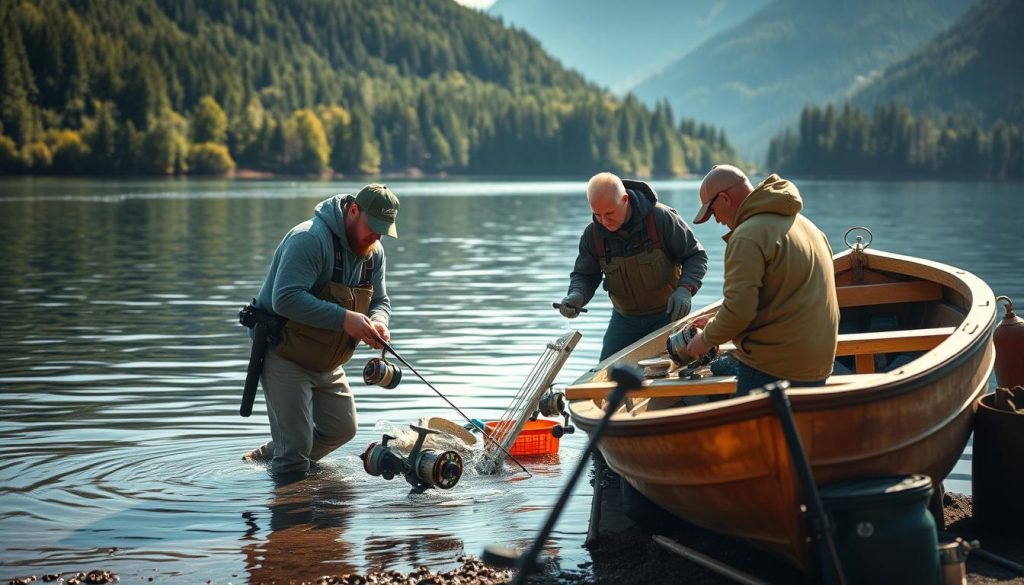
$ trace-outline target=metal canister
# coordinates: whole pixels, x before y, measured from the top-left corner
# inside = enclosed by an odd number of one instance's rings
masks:
[[[940,561],[942,568],[943,585],[967,585],[965,562],[968,555],[972,547],[961,538],[957,538],[955,541],[939,543],[938,549]]]
[[[1003,319],[996,329],[993,335],[993,341],[996,351],[995,370],[997,382],[1000,387],[1011,388],[1024,385],[1024,319],[1014,315],[1012,301],[1007,296],[999,296],[995,301],[1006,301],[1006,313]]]

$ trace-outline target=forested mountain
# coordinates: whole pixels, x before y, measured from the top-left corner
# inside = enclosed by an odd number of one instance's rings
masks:
[[[871,109],[880,104],[896,102],[906,105],[916,114],[937,117],[952,115],[974,121],[987,128],[999,119],[1024,127],[1024,2],[1017,0],[980,0],[960,20],[918,50],[890,68],[853,96],[852,103],[864,109]]]
[[[771,141],[767,163],[773,169],[810,176],[1024,180],[1024,77],[1020,73],[1024,64],[1024,39],[1019,32],[1024,26],[1024,4],[1018,0],[981,0],[950,28],[900,62],[889,68],[844,106],[809,106],[802,111],[797,128],[786,131]]]
[[[653,78],[638,85],[634,91],[642,99],[652,101],[667,98],[675,110],[723,126],[732,141],[745,156],[759,158],[764,152],[772,135],[795,120],[805,105],[844,100],[851,92],[946,27],[965,12],[972,0],[860,0],[856,2],[822,2],[818,0],[775,0],[735,28],[719,33]]]
[[[633,175],[677,175],[704,169],[713,161],[734,158],[720,130],[688,120],[677,122],[665,103],[648,110],[635,99],[617,100],[550,58],[534,39],[449,0],[101,0],[0,0],[0,170],[9,172],[124,173],[224,172],[236,165],[270,171],[368,173],[420,169],[428,172],[577,175],[607,169]]]
[[[618,92],[626,91],[643,79],[655,74],[717,32],[732,27],[766,4],[769,0],[635,0],[628,2],[616,0],[498,0],[488,10],[489,14],[499,17],[506,23],[523,29],[540,41],[546,50],[568,67],[576,69],[589,79]]]

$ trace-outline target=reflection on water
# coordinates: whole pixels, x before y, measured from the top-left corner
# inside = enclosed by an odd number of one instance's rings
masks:
[[[0,459],[1,577],[96,566],[115,569],[124,579],[179,576],[183,582],[268,581],[372,569],[410,571],[417,563],[446,571],[461,553],[479,554],[490,541],[524,547],[536,532],[583,448],[583,435],[565,435],[558,456],[526,463],[534,475],[478,476],[469,469],[455,489],[414,494],[400,477],[390,481],[364,474],[358,455],[385,430],[428,416],[460,417],[410,374],[394,391],[355,383],[360,432],[304,482],[276,488],[262,466],[243,463],[239,457],[269,433],[261,397],[248,420],[237,415],[248,348],[236,311],[255,294],[273,249],[288,228],[308,217],[314,204],[329,194],[359,188],[356,183],[189,181],[73,181],[29,179],[0,181]],[[583,179],[563,182],[398,181],[390,186],[403,198],[400,241],[386,241],[394,346],[428,379],[469,415],[486,420],[501,414],[547,344],[569,326],[549,305],[563,296],[587,212]],[[974,271],[996,290],[1024,303],[1024,278],[1015,262],[1022,244],[1015,225],[1024,212],[1024,195],[1018,185],[800,182],[810,217],[828,233],[837,252],[846,227],[871,226],[877,248],[926,257]],[[580,481],[548,550],[569,570],[589,558],[582,546],[589,507],[589,486]],[[609,310],[606,296],[598,294],[590,313],[570,323],[584,334],[557,381],[564,385],[595,363]],[[721,292],[722,229],[705,223],[694,228],[712,258],[709,276],[694,305],[710,302]],[[654,182],[663,199],[688,219],[696,212],[696,181]],[[946,485],[956,491],[969,491],[969,449]],[[361,380],[359,369],[374,353],[361,349],[350,364],[350,379]]]

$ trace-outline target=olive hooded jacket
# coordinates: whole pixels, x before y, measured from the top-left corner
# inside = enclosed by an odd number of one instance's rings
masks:
[[[723,238],[726,242],[724,261],[724,298],[720,310],[707,325],[704,334],[706,343],[717,346],[732,339],[737,349],[734,356],[748,366],[780,378],[801,381],[816,381],[830,376],[835,354],[839,317],[831,249],[826,236],[808,219],[801,214],[802,200],[795,185],[773,174],[766,178],[742,203],[737,211],[736,227]]]

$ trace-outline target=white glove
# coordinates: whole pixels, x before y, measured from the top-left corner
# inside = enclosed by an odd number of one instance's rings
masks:
[[[684,286],[680,286],[673,293],[669,299],[665,313],[669,314],[672,321],[677,321],[683,318],[690,312],[692,301],[692,295],[688,289]]]
[[[578,293],[571,293],[562,299],[559,311],[563,317],[570,319],[576,318],[580,313],[579,308],[581,308],[583,304],[583,297]]]

